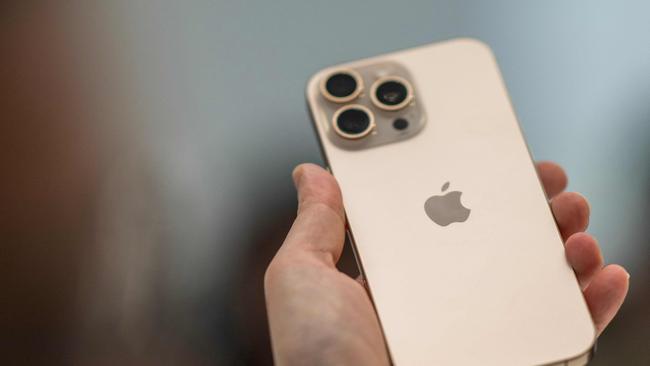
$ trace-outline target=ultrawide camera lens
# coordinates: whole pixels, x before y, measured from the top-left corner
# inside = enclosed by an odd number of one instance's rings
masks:
[[[333,117],[333,121],[334,131],[342,137],[349,139],[358,139],[364,137],[370,133],[374,127],[374,118],[371,111],[367,108],[361,105],[349,105],[338,110]]]
[[[412,96],[412,92],[410,84],[406,80],[399,77],[387,77],[379,80],[373,85],[371,98],[375,105],[385,110],[397,110],[403,108],[410,103]]]
[[[362,87],[362,81],[359,75],[355,72],[351,70],[341,70],[343,71],[338,71],[330,75],[321,82],[321,91],[324,97],[332,102],[341,103],[347,102],[353,100],[361,93]]]

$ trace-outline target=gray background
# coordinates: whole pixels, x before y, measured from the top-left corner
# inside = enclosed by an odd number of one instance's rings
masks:
[[[289,174],[299,162],[322,162],[304,104],[304,83],[313,72],[332,64],[460,36],[476,37],[492,45],[535,159],[559,161],[570,173],[570,190],[580,191],[590,200],[593,213],[589,231],[598,238],[607,261],[624,264],[631,272],[631,292],[627,303],[601,339],[595,365],[650,364],[648,315],[650,186],[650,5],[646,2],[544,1],[363,1],[119,1],[73,5],[41,11],[54,23],[44,33],[59,32],[71,39],[69,48],[85,86],[101,96],[92,133],[97,137],[97,192],[87,198],[94,203],[94,234],[82,259],[78,299],[74,300],[76,326],[66,332],[71,355],[84,363],[121,361],[190,364],[268,364],[270,357],[261,283],[264,268],[281,242],[295,212],[295,197]],[[36,7],[16,10],[15,20],[27,19]],[[354,272],[347,253],[341,266]]]

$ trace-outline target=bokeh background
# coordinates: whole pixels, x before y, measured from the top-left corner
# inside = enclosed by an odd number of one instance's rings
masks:
[[[0,6],[0,172],[0,364],[103,364],[263,365],[272,363],[265,315],[262,282],[265,267],[280,244],[296,211],[290,172],[300,162],[322,162],[302,96],[307,78],[323,66],[460,36],[478,37],[493,47],[534,157],[559,161],[570,173],[570,188],[589,197],[593,213],[589,231],[599,239],[607,262],[622,263],[631,273],[631,292],[619,315],[601,337],[594,365],[650,365],[650,54],[650,4],[646,1],[599,2],[595,1],[342,1],[117,0],[113,1],[9,1]],[[344,271],[355,271],[347,251],[341,264]]]

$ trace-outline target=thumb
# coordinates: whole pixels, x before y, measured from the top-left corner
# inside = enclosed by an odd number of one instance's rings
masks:
[[[277,256],[287,255],[294,258],[293,254],[305,254],[319,261],[328,266],[334,267],[341,254],[345,236],[345,217],[340,189],[334,177],[322,168],[313,164],[302,164],[294,169],[293,177],[298,193],[298,214]]]

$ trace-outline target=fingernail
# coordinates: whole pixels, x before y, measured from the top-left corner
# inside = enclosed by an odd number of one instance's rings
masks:
[[[630,280],[630,276],[629,272],[626,271],[627,278],[628,282]]]
[[[298,184],[301,177],[302,177],[303,171],[302,165],[299,165],[295,167],[292,173],[292,177],[294,184],[295,187],[298,188]]]

